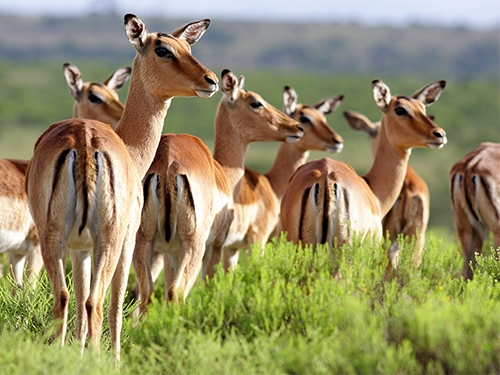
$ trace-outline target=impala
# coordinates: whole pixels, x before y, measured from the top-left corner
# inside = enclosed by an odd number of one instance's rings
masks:
[[[393,267],[397,268],[399,253],[398,236],[401,235],[415,240],[416,250],[413,259],[416,266],[420,265],[425,242],[425,234],[429,220],[430,202],[430,195],[427,185],[423,179],[416,173],[412,167],[408,165],[406,174],[401,191],[394,205],[383,219],[382,222],[384,236],[388,233],[391,244],[389,251],[389,255]],[[345,111],[344,116],[351,127],[355,130],[362,131],[368,134],[372,141],[372,149],[375,153],[380,135],[380,121],[373,123],[365,116],[353,111]],[[417,98],[418,92],[412,97]]]
[[[462,248],[463,264],[462,274],[467,279],[472,279],[473,275],[472,270],[476,263],[476,253],[482,253],[482,247],[490,229],[493,233],[495,254],[497,258],[500,245],[500,143],[484,142],[457,162],[452,168],[450,175],[451,198],[453,215],[455,227]]]
[[[134,62],[129,92],[122,116],[115,130],[105,123],[93,120],[72,119],[53,124],[36,142],[33,157],[28,167],[26,185],[30,209],[39,232],[42,256],[51,282],[54,296],[53,314],[55,320],[61,323],[56,332],[64,344],[67,329],[69,294],[65,279],[65,260],[68,249],[71,256],[76,304],[76,337],[83,351],[87,334],[92,345],[99,347],[103,317],[103,303],[107,289],[111,285],[111,296],[108,316],[112,348],[118,362],[120,355],[120,338],[122,322],[122,308],[143,201],[142,180],[154,157],[160,138],[168,108],[174,96],[188,96],[211,97],[218,89],[217,76],[192,57],[190,45],[196,43],[209,26],[210,20],[193,22],[169,34],[147,32],[144,22],[131,13],[124,16],[126,36],[137,52]]]
[[[266,174],[261,174],[249,168],[245,168],[245,173],[240,192],[234,207],[234,219],[231,225],[228,237],[224,245],[223,265],[225,270],[234,269],[237,265],[240,248],[250,249],[252,244],[258,244],[262,250],[279,221],[279,206],[285,189],[292,174],[297,168],[305,163],[309,155],[309,150],[325,151],[334,153],[343,150],[343,138],[331,128],[326,119],[325,115],[332,113],[340,104],[343,99],[343,95],[332,96],[312,105],[297,103],[298,95],[292,87],[285,86],[283,94],[285,113],[300,123],[304,133],[303,137],[295,143],[281,143],[274,163]]]
[[[102,122],[110,124],[115,129],[122,114],[124,106],[120,101],[118,95],[117,90],[123,87],[129,78],[131,73],[131,67],[123,67],[117,70],[101,83],[93,82],[83,82],[80,70],[74,65],[66,62],[63,66],[63,71],[71,94],[75,100],[73,111],[73,118],[82,118],[98,120]]]
[[[153,288],[153,279],[151,271],[151,252],[154,250],[164,255],[165,301],[185,299],[200,272],[203,278],[218,260],[233,217],[233,202],[238,195],[244,172],[244,159],[249,143],[260,141],[297,141],[302,134],[299,124],[269,104],[257,93],[243,89],[244,77],[238,78],[226,68],[221,75],[221,87],[222,95],[215,117],[215,135],[213,156],[201,140],[193,136],[168,134],[162,137],[158,150],[144,183],[145,199],[141,225],[137,235],[134,264],[139,283],[141,299],[140,312],[145,313]]]
[[[313,245],[326,244],[340,248],[345,243],[351,241],[354,235],[364,238],[371,235],[378,239],[382,238],[382,219],[394,204],[400,192],[406,173],[408,161],[413,147],[441,148],[446,142],[446,132],[437,126],[426,114],[425,107],[437,100],[445,86],[445,81],[438,81],[423,88],[415,98],[400,95],[391,97],[389,88],[380,80],[373,80],[372,85],[375,102],[383,112],[379,142],[372,167],[368,173],[362,177],[356,174],[352,167],[339,161],[325,158],[307,163],[297,170],[286,189],[281,204],[280,229],[286,233],[289,240]]]
[[[26,169],[29,161],[21,160],[0,159],[0,198],[3,209],[0,213],[0,253],[8,252],[12,276],[18,286],[22,286],[24,269],[26,264],[26,273],[29,280],[34,283],[43,265],[40,249],[38,234],[30,213],[25,188]],[[83,82],[80,72],[76,66],[66,62],[63,69],[70,91],[75,100],[73,111],[74,117],[83,117],[95,119],[109,123],[115,127],[123,111],[123,105],[119,100],[116,90],[122,87],[130,75],[130,68],[121,68],[115,72],[101,84],[94,82]]]

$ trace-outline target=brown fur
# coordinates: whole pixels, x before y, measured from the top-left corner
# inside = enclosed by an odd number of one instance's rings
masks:
[[[382,234],[382,218],[387,214],[399,195],[405,176],[411,147],[427,147],[438,148],[446,143],[445,132],[434,123],[425,113],[425,105],[436,101],[446,83],[442,81],[426,86],[413,98],[398,96],[391,97],[389,89],[383,82],[377,80],[372,83],[375,101],[384,114],[382,120],[380,139],[372,168],[365,176],[359,177],[349,165],[329,159],[316,160],[302,166],[292,177],[283,197],[281,206],[280,229],[287,233],[287,238],[292,241],[315,245],[321,243],[339,247],[352,239],[354,233],[364,238],[371,235],[380,240]],[[305,195],[307,204],[301,204]],[[303,193],[309,191],[308,196]]]
[[[235,205],[235,216],[229,232],[236,239],[231,242],[226,241],[224,251],[224,266],[226,270],[235,268],[239,257],[240,248],[250,249],[252,244],[258,244],[262,250],[274,231],[279,219],[279,207],[283,193],[290,177],[297,168],[306,162],[309,150],[340,152],[343,145],[343,138],[331,128],[326,119],[325,115],[334,111],[340,104],[343,99],[342,95],[330,97],[320,101],[313,106],[297,103],[297,93],[287,85],[284,90],[284,110],[287,115],[299,122],[304,130],[303,138],[294,143],[282,143],[272,166],[266,174],[261,174],[247,168],[242,183],[241,190]]]
[[[218,107],[215,120],[215,141],[213,158],[201,139],[188,135],[164,135],[149,173],[157,174],[148,187],[148,198],[144,207],[141,226],[137,237],[134,264],[138,278],[141,296],[148,296],[141,301],[141,313],[145,313],[153,287],[152,263],[157,266],[157,261],[150,258],[164,256],[166,301],[185,299],[201,270],[202,278],[213,275],[215,264],[219,263],[222,246],[233,218],[233,198],[238,195],[240,183],[244,173],[244,157],[250,142],[263,141],[283,141],[290,137],[299,137],[303,134],[295,122],[267,103],[256,93],[243,89],[243,78],[237,79],[229,70],[223,70],[221,81],[223,96]],[[172,237],[166,240],[162,228],[171,227]],[[166,196],[172,207],[165,211]],[[158,181],[157,188],[154,181]]]
[[[462,248],[463,264],[462,274],[467,279],[472,279],[473,275],[472,270],[476,263],[476,253],[481,254],[483,245],[489,231],[493,231],[494,245],[497,258],[500,245],[500,143],[484,142],[457,162],[451,169],[450,178],[451,196],[453,215],[456,231]]]
[[[23,238],[21,242],[4,247],[0,252],[5,251],[9,253],[9,262],[12,274],[18,286],[22,286],[23,270],[26,263],[26,272],[29,280],[34,283],[43,265],[38,235],[35,225],[30,215],[25,188],[25,178],[27,166],[29,161],[0,159],[0,196],[3,201],[3,207],[7,208],[0,217],[0,230],[12,233],[16,232]],[[130,73],[130,68],[123,68],[118,70],[105,80],[103,84],[92,82],[82,82],[80,70],[75,66],[66,62],[64,70],[70,90],[75,98],[74,110],[75,118],[80,116],[99,120],[115,126],[120,118],[123,110],[123,105],[119,100],[116,90],[123,86]],[[97,95],[105,100],[98,103],[92,103],[89,99],[91,91],[96,91]],[[4,243],[0,235],[0,242]]]
[[[71,255],[76,303],[76,338],[81,341],[83,351],[87,334],[93,345],[99,347],[103,315],[103,304],[107,288],[111,285],[111,298],[108,318],[111,335],[111,344],[117,360],[119,360],[123,302],[143,200],[141,181],[154,157],[170,102],[175,95],[210,97],[217,89],[217,77],[190,54],[190,46],[202,36],[209,24],[208,19],[192,23],[174,32],[172,37],[147,32],[144,22],[129,13],[125,18],[125,34],[137,51],[126,105],[115,132],[109,125],[98,121],[71,119],[54,124],[40,137],[35,146],[34,155],[28,167],[26,185],[31,212],[39,232],[42,256],[54,293],[54,319],[62,322],[57,333],[64,345],[67,327],[69,294],[65,279],[65,261],[68,249]],[[175,52],[175,59],[165,52]]]
[[[425,242],[425,233],[428,225],[430,208],[430,194],[426,183],[414,170],[411,166],[408,166],[406,175],[399,195],[394,205],[383,219],[382,223],[384,236],[388,233],[391,244],[389,252],[392,266],[397,267],[399,252],[399,248],[397,240],[400,234],[410,239],[415,239],[416,250],[414,256],[414,263],[417,267],[420,265]],[[380,131],[380,121],[373,123],[367,117],[353,111],[345,111],[344,115],[351,127],[356,130],[362,131],[368,134],[372,140],[372,148],[375,153],[378,142]]]

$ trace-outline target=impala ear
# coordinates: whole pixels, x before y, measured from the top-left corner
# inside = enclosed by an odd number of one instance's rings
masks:
[[[81,91],[83,86],[83,83],[79,69],[74,65],[70,63],[65,63],[63,66],[63,71],[72,96],[73,96],[75,100],[79,101]]]
[[[446,85],[446,81],[442,80],[430,84],[424,87],[412,95],[413,98],[421,101],[427,106],[433,103],[438,100]]]
[[[210,19],[205,19],[190,23],[178,29],[171,33],[175,37],[185,40],[188,44],[193,45],[202,37],[210,25],[211,21]]]
[[[243,89],[244,88],[245,78],[243,75],[240,75],[238,83],[239,89]]]
[[[372,86],[374,99],[377,105],[384,113],[387,111],[391,98],[390,90],[388,86],[380,80],[372,80]]]
[[[131,68],[129,67],[123,67],[114,72],[111,76],[106,79],[103,83],[104,84],[115,91],[121,88],[126,82],[130,77],[131,73]]]
[[[283,95],[283,99],[284,103],[283,108],[283,112],[289,116],[291,116],[295,111],[297,106],[298,96],[295,90],[289,86],[285,86],[284,88]]]
[[[370,121],[367,117],[357,112],[351,110],[347,110],[343,112],[343,114],[352,129],[358,131],[362,131],[368,134],[371,138],[375,138],[378,134],[380,126],[380,123],[374,123]]]
[[[124,17],[125,31],[128,39],[139,53],[146,44],[147,34],[147,30],[144,22],[133,14],[126,14]]]
[[[224,69],[221,74],[221,89],[223,93],[228,100],[232,101],[236,100],[239,96],[240,82],[236,76],[228,69]],[[241,83],[242,85],[244,78]]]
[[[338,108],[342,101],[344,97],[344,95],[336,95],[338,96],[333,96],[323,100],[315,104],[314,107],[325,115],[330,113],[334,111]]]

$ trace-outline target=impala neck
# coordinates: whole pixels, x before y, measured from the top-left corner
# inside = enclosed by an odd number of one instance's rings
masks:
[[[215,128],[214,149],[213,158],[218,161],[225,173],[235,202],[239,194],[245,169],[244,160],[249,144],[249,143],[243,140],[232,125],[228,111],[225,105],[221,102],[217,111],[215,122]]]
[[[401,149],[397,148],[390,143],[384,128],[384,123],[380,130],[380,137],[374,160],[372,167],[364,177],[378,201],[379,205],[379,211],[381,219],[387,214],[394,204],[401,190],[406,174],[409,158],[411,153],[411,149]]]
[[[163,128],[166,115],[171,102],[172,98],[164,98],[160,99],[152,96],[145,88],[144,84],[138,73],[133,73],[131,79],[129,90],[124,110],[121,119],[116,128],[116,132],[123,140],[131,158],[141,179],[143,178],[152,162],[157,149]],[[140,68],[136,67],[137,63],[137,57],[134,63],[133,72],[139,72]]]
[[[306,162],[310,152],[299,149],[295,144],[292,144],[282,142],[278,150],[275,160],[269,170],[265,174],[271,185],[279,201],[280,201],[288,184],[290,178],[295,171]]]

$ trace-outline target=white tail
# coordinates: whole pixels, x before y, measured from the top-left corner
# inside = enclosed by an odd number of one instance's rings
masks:
[[[81,341],[83,350],[87,333],[93,345],[99,347],[103,315],[103,303],[107,289],[111,285],[111,298],[108,318],[111,335],[111,345],[119,361],[122,307],[143,201],[141,181],[154,157],[171,99],[176,96],[192,96],[209,97],[218,90],[216,75],[201,64],[191,55],[190,48],[203,34],[209,26],[208,19],[192,23],[169,34],[147,32],[145,24],[136,16],[129,14],[124,17],[126,36],[137,51],[128,95],[124,111],[115,131],[107,124],[92,120],[70,119],[53,124],[37,141],[32,159],[28,167],[26,184],[30,209],[39,232],[42,256],[54,293],[54,319],[62,322],[57,332],[63,345],[66,335],[68,314],[69,294],[65,279],[65,261],[68,249],[71,255],[76,303],[76,338]]]

